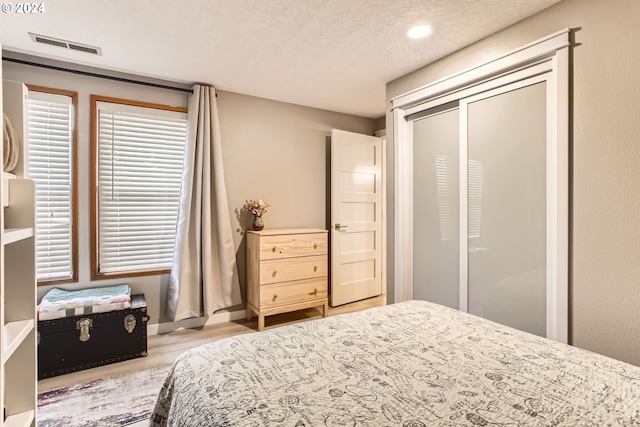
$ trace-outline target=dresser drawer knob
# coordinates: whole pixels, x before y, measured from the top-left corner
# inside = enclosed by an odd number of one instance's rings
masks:
[[[314,270],[312,271],[317,272],[318,267],[316,266],[314,266]]]
[[[273,302],[275,302],[277,298],[277,294],[275,294],[274,296],[273,294],[272,301]]]
[[[319,244],[315,243],[314,244],[313,248],[316,249],[317,249],[318,245]]]
[[[272,249],[272,252],[276,252],[277,247],[275,245]]]
[[[277,273],[277,270],[274,270],[272,274],[272,277],[276,277]]]
[[[314,288],[314,291],[310,293],[310,295],[317,296],[318,290],[317,288]]]

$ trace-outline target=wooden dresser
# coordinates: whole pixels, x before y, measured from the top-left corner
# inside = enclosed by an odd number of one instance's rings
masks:
[[[327,316],[328,306],[328,234],[326,230],[316,229],[275,229],[259,231],[247,231],[246,237],[247,265],[247,319],[251,319],[254,312],[258,317],[258,330],[263,330],[265,316],[299,310],[317,306],[323,306],[323,316]]]

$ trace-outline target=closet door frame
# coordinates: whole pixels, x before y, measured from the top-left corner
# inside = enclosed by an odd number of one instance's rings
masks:
[[[546,336],[560,342],[568,343],[569,214],[569,63],[570,29],[565,29],[520,48],[497,59],[427,85],[392,99],[392,108],[394,116],[395,197],[394,278],[394,302],[413,299],[413,121],[416,114],[437,106],[458,100],[461,104],[461,138],[460,153],[461,169],[460,241],[464,241],[462,248],[467,248],[466,151],[466,104],[469,99],[481,98],[490,93],[505,91],[506,86],[512,88],[523,87],[536,82],[546,81],[547,91],[547,317]],[[467,250],[461,250],[460,271],[461,309],[467,309]]]

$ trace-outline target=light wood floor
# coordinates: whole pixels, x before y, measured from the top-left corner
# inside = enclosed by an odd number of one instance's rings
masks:
[[[178,355],[194,347],[231,336],[257,331],[257,320],[254,316],[253,320],[243,320],[221,323],[198,329],[185,329],[166,334],[150,336],[148,340],[148,356],[105,366],[81,371],[38,381],[38,392],[42,392],[83,383],[112,376],[117,376],[163,364],[172,363]],[[310,309],[266,317],[266,329],[268,329],[303,320],[321,318],[321,311],[315,307]],[[379,296],[334,308],[329,307],[329,316],[361,310],[386,304],[386,295]]]

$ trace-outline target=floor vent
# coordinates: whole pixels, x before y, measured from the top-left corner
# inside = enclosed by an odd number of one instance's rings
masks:
[[[101,56],[102,54],[101,48],[84,44],[61,39],[54,38],[52,37],[29,33],[30,36],[34,42],[46,44],[61,47],[67,49],[85,52]]]

